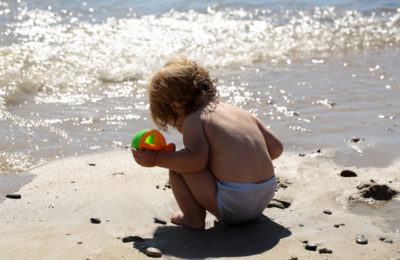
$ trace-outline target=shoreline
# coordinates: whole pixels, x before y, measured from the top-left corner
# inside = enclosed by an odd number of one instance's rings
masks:
[[[0,203],[0,250],[4,259],[23,258],[47,259],[52,258],[87,258],[91,259],[122,258],[148,259],[143,252],[145,247],[152,246],[160,249],[165,259],[188,258],[218,258],[245,257],[252,259],[289,259],[293,256],[303,259],[313,258],[336,259],[395,259],[400,258],[400,228],[400,217],[387,212],[382,215],[368,214],[356,214],[351,209],[352,205],[361,205],[360,193],[368,188],[358,189],[359,185],[366,185],[373,179],[376,185],[386,185],[396,192],[400,191],[400,179],[397,175],[400,165],[397,160],[386,168],[345,168],[357,172],[357,177],[342,177],[338,174],[345,169],[317,155],[300,157],[296,154],[286,154],[274,162],[279,183],[274,205],[264,211],[264,216],[254,223],[236,226],[214,225],[215,218],[208,214],[206,221],[206,230],[202,232],[194,231],[171,224],[169,218],[178,208],[171,192],[167,185],[168,175],[165,169],[139,167],[133,160],[129,151],[121,149],[107,152],[59,159],[30,171],[37,177],[20,188],[21,200],[7,199]],[[369,240],[367,245],[356,244],[357,236],[363,234]],[[395,212],[400,204],[399,195],[386,204],[393,205]],[[305,250],[304,240],[316,247],[316,251]],[[123,243],[123,238],[137,236],[136,241]],[[100,218],[101,224],[92,224],[90,218]],[[154,223],[154,218],[165,220],[167,224]],[[377,205],[379,201],[372,199],[369,205]],[[321,249],[331,250],[331,253],[319,253]],[[386,238],[386,242],[381,241],[382,236]],[[243,236],[249,237],[244,242]]]

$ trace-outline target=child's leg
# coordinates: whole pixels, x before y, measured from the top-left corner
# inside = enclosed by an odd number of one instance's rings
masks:
[[[170,180],[174,195],[182,212],[180,212],[171,217],[171,221],[175,224],[203,230],[205,224],[206,209],[218,218],[218,209],[216,193],[217,189],[215,179],[212,173],[208,169],[200,173],[180,174],[170,170]]]

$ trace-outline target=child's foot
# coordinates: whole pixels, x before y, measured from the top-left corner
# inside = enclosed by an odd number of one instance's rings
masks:
[[[187,218],[182,212],[176,212],[171,218],[171,222],[177,225],[193,229],[199,229],[203,230],[205,227],[205,219],[203,218],[196,220]]]

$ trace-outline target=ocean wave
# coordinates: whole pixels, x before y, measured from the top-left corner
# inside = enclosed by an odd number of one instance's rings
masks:
[[[185,56],[194,59],[211,68],[245,66],[258,61],[265,61],[291,63],[308,57],[323,57],[337,53],[345,53],[372,48],[400,47],[400,8],[377,14],[366,14],[356,11],[337,11],[333,6],[325,8],[315,8],[313,12],[301,11],[289,11],[275,12],[267,10],[250,11],[229,9],[219,10],[210,8],[204,13],[194,11],[180,12],[172,10],[162,15],[146,15],[121,19],[111,18],[98,24],[81,21],[76,17],[60,14],[50,10],[22,9],[16,23],[8,24],[8,32],[1,33],[0,38],[12,34],[20,40],[16,43],[0,48],[0,93],[8,103],[19,102],[19,99],[37,93],[73,92],[84,93],[89,89],[96,88],[105,83],[115,83],[145,79],[155,70],[171,58]]]

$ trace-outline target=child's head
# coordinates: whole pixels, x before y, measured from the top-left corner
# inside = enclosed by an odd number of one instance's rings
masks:
[[[199,97],[204,96],[208,97],[209,100],[217,100],[217,91],[214,83],[216,81],[211,79],[207,70],[194,61],[186,59],[177,59],[169,62],[154,74],[148,87],[148,91],[151,114],[156,125],[164,130],[168,130],[168,123],[171,119],[176,120],[177,116],[171,105],[175,102],[179,103],[183,109],[185,114],[187,115],[195,111],[198,107],[198,104],[196,107],[196,101]]]

